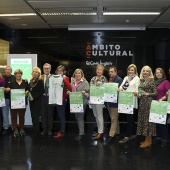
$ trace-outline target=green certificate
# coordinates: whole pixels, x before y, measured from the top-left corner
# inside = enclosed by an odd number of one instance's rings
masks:
[[[167,100],[169,104],[170,102],[170,90],[168,90],[168,99]]]
[[[170,104],[166,101],[159,101],[161,102],[154,100],[152,100],[150,111],[149,120],[149,122],[157,123],[162,124],[166,124],[166,120],[167,116],[168,104]]]
[[[119,93],[118,108],[118,112],[120,113],[133,114],[134,97],[134,96],[133,92],[130,92],[122,91],[120,92]]]
[[[0,107],[6,106],[5,105],[5,101],[4,94],[3,87],[0,87]]]
[[[90,104],[104,104],[104,85],[100,85],[98,86],[94,84],[90,85]]]
[[[117,95],[118,83],[104,83],[104,101],[106,102],[117,103]]]
[[[25,108],[25,89],[11,89],[11,109],[18,109]]]
[[[83,105],[83,97],[81,92],[70,92],[69,96],[70,100],[70,113],[83,113],[84,112]]]
[[[168,96],[167,101],[169,104],[168,105],[168,109],[167,113],[170,114],[170,90],[168,90]]]

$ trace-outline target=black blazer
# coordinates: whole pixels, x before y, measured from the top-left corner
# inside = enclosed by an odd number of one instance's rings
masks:
[[[44,95],[44,84],[42,80],[40,79],[38,79],[34,84],[32,80],[31,79],[29,85],[28,86],[28,90],[31,94],[34,100],[39,100],[40,99],[41,101],[42,97],[43,93]]]

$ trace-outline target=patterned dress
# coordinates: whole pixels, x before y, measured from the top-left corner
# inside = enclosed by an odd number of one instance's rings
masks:
[[[90,84],[95,84],[99,81],[103,83],[107,83],[108,81],[106,77],[104,76],[100,76],[102,77],[98,78],[95,76],[91,79]]]
[[[156,124],[154,123],[150,123],[149,120],[149,116],[151,103],[153,99],[153,97],[157,95],[157,89],[154,80],[155,79],[149,78],[145,80],[143,78],[140,82],[139,88],[140,87],[141,87],[143,91],[144,91],[150,95],[143,95],[140,97],[139,104],[138,118],[137,127],[137,135],[148,136],[156,136]]]

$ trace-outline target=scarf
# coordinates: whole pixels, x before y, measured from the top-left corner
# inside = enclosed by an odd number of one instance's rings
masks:
[[[74,77],[73,79],[72,92],[76,92],[76,89],[80,86],[82,85],[83,81],[83,79],[81,79],[76,85],[76,79]]]
[[[129,87],[130,80],[131,82],[135,76],[128,76],[128,77],[122,87],[124,91],[125,90]]]
[[[159,79],[155,79],[155,83],[157,87],[161,82],[165,80],[166,79],[163,78]]]

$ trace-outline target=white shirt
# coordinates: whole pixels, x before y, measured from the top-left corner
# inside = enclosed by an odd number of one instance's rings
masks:
[[[52,75],[49,79],[49,104],[55,104],[62,105],[63,93],[63,89],[62,85],[63,81],[63,76],[59,75]]]
[[[126,76],[123,80],[123,81],[119,88],[120,88],[124,91],[133,92],[137,92],[138,94],[138,87],[140,84],[140,80],[138,76],[135,76],[130,82],[129,80],[129,85],[125,91],[122,87],[128,79],[128,76]],[[138,97],[136,96],[134,96],[134,108],[136,108],[137,110],[138,106]]]

